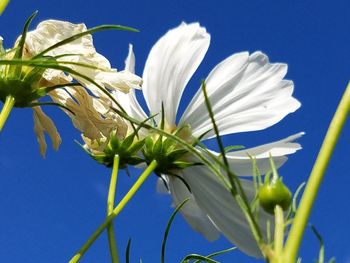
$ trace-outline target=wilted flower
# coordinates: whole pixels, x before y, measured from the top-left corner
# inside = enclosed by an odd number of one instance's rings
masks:
[[[300,103],[293,97],[293,82],[283,79],[287,71],[287,65],[278,63],[272,65],[265,54],[258,52],[251,54],[243,52],[228,57],[213,69],[205,81],[208,94],[219,130],[221,135],[247,131],[262,130],[278,122],[287,115],[300,107]],[[197,92],[177,124],[176,117],[178,107],[184,88],[201,62],[209,46],[211,36],[198,23],[188,24],[183,23],[178,27],[169,31],[153,46],[147,60],[143,74],[143,94],[151,115],[158,114],[155,118],[157,126],[191,143],[194,138],[209,139],[215,136],[201,89]],[[253,237],[245,216],[227,188],[206,166],[194,164],[196,158],[163,139],[163,144],[159,139],[159,135],[150,132],[149,136],[153,141],[146,142],[146,155],[161,151],[159,156],[152,157],[169,165],[168,169],[160,163],[158,173],[162,174],[157,188],[171,193],[175,207],[187,198],[191,198],[181,211],[187,222],[197,231],[201,232],[209,240],[217,239],[220,232],[247,254],[257,257],[262,256]],[[252,174],[252,164],[251,157],[255,157],[257,166],[262,174],[269,172],[269,154],[273,157],[277,167],[281,166],[287,159],[286,155],[293,153],[302,148],[299,144],[292,142],[303,134],[300,133],[281,140],[253,148],[231,152],[226,155],[231,169],[237,176],[247,176]],[[118,99],[130,116],[140,121],[146,120],[147,116],[137,101],[135,94],[132,90],[129,94],[118,94]],[[250,180],[240,180],[250,201],[255,197],[255,188]],[[264,233],[266,233],[266,221],[272,218],[261,210],[259,224]],[[129,70],[133,71],[134,55],[131,47],[127,61]],[[162,186],[166,181],[166,189]],[[179,169],[182,165],[187,168]]]
[[[41,111],[38,101],[36,100],[48,94],[56,103],[63,92],[58,93],[58,89],[66,86],[71,86],[75,80],[98,96],[106,96],[101,89],[116,90],[124,92],[128,92],[130,88],[136,88],[140,86],[141,79],[127,71],[118,72],[110,65],[109,61],[95,50],[91,34],[81,34],[87,31],[85,24],[73,24],[65,21],[47,20],[40,23],[34,31],[24,33],[25,41],[23,42],[22,36],[19,37],[13,49],[1,52],[1,59],[3,63],[0,66],[0,99],[4,102],[9,95],[15,98],[15,107],[35,107],[34,113],[35,131],[40,147],[41,154],[45,156],[46,146],[44,134],[46,131],[51,138],[54,148],[57,149],[61,140],[52,120]],[[75,86],[70,88],[71,93],[82,97],[86,92],[83,88]],[[11,60],[17,64],[10,64]],[[81,114],[78,109],[76,114]]]

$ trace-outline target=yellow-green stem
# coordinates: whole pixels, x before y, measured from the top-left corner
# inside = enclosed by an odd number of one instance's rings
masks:
[[[115,155],[114,159],[112,172],[111,176],[109,189],[107,203],[107,216],[109,216],[113,211],[115,199],[115,196],[117,180],[119,167],[119,159],[120,161],[119,155]],[[119,260],[117,246],[113,222],[110,222],[107,228],[108,237],[110,253],[111,255],[112,263],[119,263]]]
[[[316,196],[324,174],[343,126],[349,113],[350,107],[350,81],[340,102],[333,118],[329,126],[328,130],[309,178],[302,197],[290,230],[283,253],[283,262],[288,263],[293,263],[295,262],[305,228]]]
[[[11,96],[7,96],[4,104],[0,114],[0,132],[1,132],[8,117],[15,103],[15,99]]]
[[[0,0],[0,16],[2,14],[9,2],[9,0]]]
[[[93,243],[108,225],[122,210],[134,195],[140,187],[149,176],[154,170],[157,166],[157,163],[154,159],[147,168],[138,179],[128,192],[112,212],[97,229],[90,237],[74,256],[72,258],[69,262],[70,263],[74,263],[78,262]]]
[[[274,255],[277,259],[281,257],[283,248],[284,236],[284,218],[283,209],[278,205],[277,205],[274,210],[275,216],[275,224],[274,243]]]

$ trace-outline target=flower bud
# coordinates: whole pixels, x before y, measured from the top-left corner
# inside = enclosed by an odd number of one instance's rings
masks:
[[[284,185],[281,178],[276,179],[278,180],[272,180],[272,183],[266,182],[260,187],[258,194],[258,197],[260,204],[266,212],[271,213],[269,214],[274,214],[274,210],[275,206],[279,205],[284,211],[288,209],[291,203],[292,197],[290,190]]]

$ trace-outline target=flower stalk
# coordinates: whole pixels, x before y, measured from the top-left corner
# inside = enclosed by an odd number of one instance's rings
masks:
[[[109,189],[107,203],[107,216],[111,215],[113,211],[114,205],[115,196],[117,179],[118,175],[119,166],[119,162],[120,160],[119,155],[115,155],[113,165]],[[117,246],[113,222],[112,222],[108,225],[107,230],[108,236],[109,246],[112,262],[113,263],[119,263],[119,260]]]
[[[7,96],[4,104],[0,114],[0,132],[1,132],[8,117],[15,103],[15,99],[11,96]]]
[[[112,212],[104,221],[95,231],[79,250],[71,259],[68,263],[77,263],[83,256],[93,243],[110,223],[122,210],[125,206],[131,199],[144,182],[149,176],[157,167],[157,161],[152,161],[142,174],[128,192],[119,203],[113,210]]]
[[[327,167],[338,139],[348,115],[350,110],[350,82],[349,82],[332,120],[330,124],[324,140],[306,186],[294,219],[291,228],[283,253],[283,262],[288,263],[293,263],[295,262],[305,228],[314,202]]]
[[[9,2],[9,0],[1,0],[0,3],[0,14],[1,16],[4,11]]]
[[[281,206],[277,205],[275,208],[274,212],[275,214],[275,224],[274,243],[274,255],[277,259],[281,257],[283,249],[284,239],[284,217],[283,210]]]

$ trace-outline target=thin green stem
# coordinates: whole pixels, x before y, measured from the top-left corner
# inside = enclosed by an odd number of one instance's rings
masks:
[[[107,216],[109,216],[113,211],[115,199],[115,196],[117,180],[119,167],[119,162],[120,160],[119,155],[115,155],[114,159],[112,172],[111,176],[109,189],[107,203]],[[107,227],[109,246],[112,262],[113,263],[119,263],[119,259],[116,240],[113,221],[112,223],[111,221],[110,223]]]
[[[309,178],[294,219],[291,228],[289,235],[287,239],[285,248],[283,252],[284,263],[293,263],[295,262],[305,228],[320,185],[338,139],[341,131],[349,113],[350,107],[350,81],[340,102],[333,118],[329,126],[328,130]]]
[[[70,263],[74,263],[79,262],[79,261],[90,247],[93,243],[109,224],[122,210],[134,195],[140,187],[149,176],[156,168],[158,164],[154,159],[147,168],[138,179],[128,192],[123,198],[118,205],[114,208],[112,212],[96,230],[79,250],[72,258],[69,262]]]
[[[212,122],[214,130],[216,137],[224,163],[224,168],[228,176],[230,183],[229,189],[233,197],[236,201],[242,210],[245,215],[248,222],[250,226],[254,237],[261,249],[263,243],[261,231],[255,219],[250,206],[248,199],[239,179],[230,169],[228,161],[226,157],[225,149],[220,136],[219,129],[216,123],[214,115],[208,95],[206,89],[206,85],[204,80],[202,83],[202,89],[205,100],[206,108],[207,106],[208,113]]]
[[[15,99],[11,96],[9,94],[6,98],[6,99],[1,112],[0,115],[0,132],[1,132],[8,117],[15,103]]]
[[[278,204],[275,208],[274,212],[275,214],[275,224],[274,243],[274,256],[278,259],[281,257],[283,249],[284,237],[284,217],[283,210]]]

